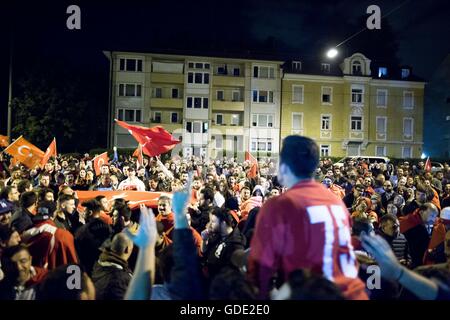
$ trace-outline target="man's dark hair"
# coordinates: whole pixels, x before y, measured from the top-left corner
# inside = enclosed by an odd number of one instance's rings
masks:
[[[9,185],[7,186],[1,191],[0,195],[0,199],[8,199],[8,195],[14,187],[15,189],[16,187]]]
[[[371,220],[368,218],[358,218],[353,220],[352,230],[352,234],[356,236],[360,236],[361,232],[366,232],[364,233],[369,234],[372,230],[373,232],[373,226]]]
[[[215,216],[219,219],[220,222],[225,222],[227,226],[234,227],[234,219],[232,215],[225,209],[221,208],[214,208],[214,210],[212,210],[211,214]]]
[[[390,222],[395,223],[397,221],[397,217],[395,215],[391,214],[385,214],[385,215],[381,217],[380,221],[380,225],[385,223],[389,221],[392,221]]]
[[[95,212],[101,211],[102,207],[99,201],[95,198],[86,201],[82,203],[82,206],[87,208],[87,209],[92,211]]]
[[[71,200],[75,200],[74,196],[66,194],[61,194],[58,198],[58,203],[61,204],[67,201]]]
[[[29,180],[25,179],[19,182],[17,186],[19,193],[24,193],[28,188],[32,186],[31,182]]]
[[[4,272],[5,270],[5,276],[8,276],[7,272],[13,271],[17,268],[13,265],[11,260],[13,256],[19,252],[24,250],[28,252],[29,254],[29,250],[27,246],[23,244],[18,245],[7,248],[2,251],[1,260],[1,264],[3,267]]]
[[[53,193],[53,190],[49,188],[45,187],[47,188],[41,188],[38,193],[38,200],[41,201],[45,200],[45,197],[47,193]]]
[[[26,208],[27,208],[36,203],[37,199],[37,196],[35,192],[33,191],[28,191],[30,192],[25,192],[21,194],[19,201],[21,207]]]
[[[102,202],[100,201],[104,198],[107,198],[103,195],[99,195],[95,197],[95,201],[96,199],[98,202]]]
[[[68,282],[68,278],[72,276],[72,272],[68,272],[68,268],[72,265],[62,265],[50,271],[43,282],[39,286],[36,295],[36,300],[80,300],[82,292],[87,291],[87,285],[88,277],[85,272],[81,271],[81,275],[80,288],[69,288],[67,284]],[[79,265],[73,265],[81,270],[83,268]]]
[[[210,200],[210,202],[213,202],[214,198],[214,192],[211,188],[207,187],[200,191],[201,194],[203,194],[205,200]]]
[[[316,143],[311,139],[303,136],[291,135],[284,139],[280,155],[280,163],[287,165],[296,177],[312,177],[319,162],[319,149]]]
[[[9,227],[6,225],[0,225],[0,241],[5,242],[6,242],[10,239],[12,234],[16,231],[14,228]]]

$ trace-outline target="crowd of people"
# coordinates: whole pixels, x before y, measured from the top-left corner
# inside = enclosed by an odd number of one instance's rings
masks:
[[[0,154],[0,299],[24,300],[67,299],[115,300],[120,299],[185,300],[200,299],[308,299],[312,300],[377,299],[450,299],[450,167],[446,163],[441,171],[427,172],[423,162],[376,163],[362,157],[348,160],[340,166],[327,159],[319,160],[318,146],[311,139],[293,136],[285,138],[278,163],[260,158],[255,176],[251,161],[170,158],[163,162],[157,157],[144,157],[142,165],[133,156],[124,156],[101,166],[99,175],[95,174],[91,154],[80,157],[59,155],[40,169],[15,165],[6,154]],[[118,190],[126,192],[145,191],[159,193],[157,206],[132,208],[125,198],[108,199],[103,193]],[[67,287],[68,266],[77,266],[82,272],[81,287]],[[370,285],[371,266],[380,266],[382,280],[379,286]],[[77,192],[97,191],[92,199],[80,201]]]

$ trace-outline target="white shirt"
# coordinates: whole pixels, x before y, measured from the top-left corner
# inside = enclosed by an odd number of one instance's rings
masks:
[[[220,192],[216,192],[214,195],[214,199],[213,204],[218,207],[220,208],[225,203],[225,199],[221,193]]]
[[[118,187],[118,190],[128,190],[141,191],[145,191],[145,186],[143,182],[139,179],[136,177],[135,176],[132,180],[129,178],[126,179],[121,182]]]

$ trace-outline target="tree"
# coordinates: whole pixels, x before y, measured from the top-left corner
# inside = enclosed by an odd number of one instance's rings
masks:
[[[98,147],[96,136],[99,126],[95,113],[99,112],[91,107],[84,91],[80,76],[75,76],[64,66],[45,67],[41,65],[26,72],[24,77],[18,83],[15,98],[12,105],[14,113],[14,119],[13,136],[22,135],[45,151],[54,136],[58,144],[58,150],[70,152],[90,150],[94,146]]]

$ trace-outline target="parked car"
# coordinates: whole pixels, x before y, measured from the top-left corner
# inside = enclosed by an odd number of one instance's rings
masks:
[[[431,167],[432,165],[431,172],[435,173],[433,172],[438,172],[443,171],[444,167],[442,163],[436,162],[431,162]]]
[[[353,160],[355,161],[359,159],[364,159],[369,160],[369,162],[370,164],[375,163],[384,163],[388,164],[390,161],[391,160],[387,157],[373,156],[348,156],[341,159],[337,162],[334,165],[334,166],[339,168],[343,167],[345,163],[349,160]]]

